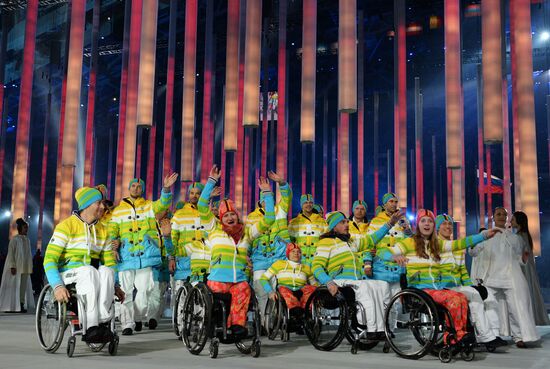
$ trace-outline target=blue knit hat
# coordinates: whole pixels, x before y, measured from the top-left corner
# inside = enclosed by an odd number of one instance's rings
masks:
[[[75,198],[78,204],[78,210],[81,211],[85,209],[94,203],[103,199],[102,193],[98,190],[94,188],[87,187],[83,187],[78,189],[75,193]]]
[[[324,213],[324,208],[319,204],[314,204],[313,207],[314,210],[317,211],[318,214],[322,216]]]
[[[353,211],[355,211],[355,208],[358,206],[362,205],[365,209],[365,211],[368,210],[368,206],[366,202],[362,200],[357,200],[353,203],[352,210]]]
[[[191,189],[193,188],[197,188],[202,192],[203,188],[204,190],[204,185],[202,183],[198,182],[192,182],[190,186],[188,187],[187,191],[187,195],[189,195]]]
[[[378,216],[383,210],[384,212],[384,208],[380,205],[378,205],[375,209],[375,216]]]
[[[335,211],[327,214],[326,219],[328,226],[329,231],[332,231],[336,225],[340,222],[345,219],[347,219],[345,215],[341,212],[339,211]]]
[[[439,229],[442,223],[446,221],[448,221],[454,224],[454,220],[453,219],[450,215],[446,214],[440,214],[435,218],[436,230],[439,231]]]
[[[302,208],[304,204],[304,203],[310,201],[310,202],[314,202],[314,199],[312,195],[310,194],[302,194],[300,198],[300,204]]]
[[[397,195],[395,193],[391,192],[389,192],[384,195],[382,199],[382,205],[385,205],[389,200],[393,198],[398,199]]]
[[[130,189],[133,183],[140,183],[143,191],[145,190],[145,183],[142,179],[134,178],[129,182],[128,189]]]

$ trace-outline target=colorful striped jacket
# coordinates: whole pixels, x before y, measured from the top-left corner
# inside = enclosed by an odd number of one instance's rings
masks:
[[[170,207],[172,196],[170,192],[162,192],[160,199],[154,202],[143,198],[139,198],[134,201],[130,198],[124,198],[120,203],[113,211],[112,219],[109,225],[109,236],[113,239],[119,239],[121,243],[119,254],[120,258],[118,267],[120,271],[141,269],[161,264],[161,252],[159,246],[160,242],[155,215],[166,210]]]
[[[433,259],[431,255],[427,258],[422,258],[416,255],[415,239],[411,237],[395,244],[393,247],[384,249],[380,254],[381,259],[388,261],[392,259],[394,255],[402,255],[408,258],[406,271],[408,286],[424,289],[440,289],[447,288],[447,281],[444,280],[443,270],[441,268],[441,263]],[[441,256],[448,252],[454,252],[471,247],[485,240],[483,233],[452,241],[447,241],[439,240]]]
[[[289,206],[292,196],[292,192],[288,183],[280,186],[281,199],[275,208],[275,221],[268,230],[253,241],[251,260],[252,261],[254,270],[266,270],[277,260],[285,259],[286,245],[290,242],[290,238],[288,230],[288,216]],[[258,208],[247,216],[247,226],[252,225],[258,222],[264,217],[265,213],[264,209]]]
[[[303,287],[308,283],[314,285],[317,283],[310,268],[306,265],[287,260],[278,260],[265,271],[260,278],[260,283],[266,292],[267,293],[273,292],[273,290],[270,282],[272,278],[276,278],[278,286],[283,286],[288,288],[293,291],[297,291]]]
[[[406,234],[402,226],[398,222],[390,230],[387,234],[376,246],[376,253],[372,261],[373,279],[386,281],[391,283],[400,281],[400,275],[405,274],[406,272],[405,268],[401,267],[396,263],[392,261],[385,261],[380,256],[387,248],[393,247],[396,243],[401,241],[410,236],[410,234]],[[372,234],[389,222],[390,217],[387,213],[383,211],[374,218],[371,221],[367,230],[367,234]]]
[[[465,264],[465,256],[466,250],[458,250],[451,252],[445,252],[440,256],[442,260],[440,260],[443,284],[447,288],[452,288],[462,286],[472,286],[473,284],[471,280]]]
[[[210,273],[208,277],[209,280],[221,282],[231,282],[236,283],[248,280],[247,271],[247,260],[250,255],[253,241],[263,233],[268,230],[275,220],[273,193],[269,192],[264,194],[266,208],[265,209],[265,215],[262,220],[252,225],[245,227],[243,235],[237,244],[222,228],[221,223],[218,224],[208,205],[210,195],[215,185],[215,180],[209,179],[199,198],[198,209],[203,223],[208,234],[207,242],[211,245]]]
[[[301,249],[302,253],[302,263],[311,266],[313,258],[315,255],[316,249],[316,245],[319,240],[320,235],[328,231],[328,226],[324,218],[322,218],[319,214],[314,213],[309,217],[300,212],[297,217],[293,218],[288,225],[288,229],[291,241],[295,242]]]
[[[353,237],[347,242],[333,235],[329,237],[325,237],[318,241],[315,257],[313,258],[312,269],[315,277],[321,284],[325,284],[334,279],[341,279],[356,280],[365,279],[364,268],[365,260],[359,255],[368,255],[366,251],[374,247],[384,236],[389,230],[388,226],[383,226],[376,232],[370,235],[365,235],[361,237]]]
[[[108,240],[107,228],[99,222],[88,224],[79,217],[78,213],[74,212],[71,216],[59,223],[55,228],[46,250],[43,263],[45,271],[49,284],[54,288],[63,284],[61,273],[76,268],[84,266],[91,265],[93,259],[99,259],[100,263],[116,270],[116,263],[111,244]]]
[[[366,234],[369,226],[369,223],[358,223],[352,219],[349,220],[349,233],[353,236],[357,237]]]

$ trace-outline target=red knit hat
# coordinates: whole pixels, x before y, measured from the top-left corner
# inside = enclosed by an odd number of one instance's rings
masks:
[[[435,217],[434,213],[430,210],[426,209],[419,209],[417,213],[416,220],[416,224],[418,225],[422,217],[430,217],[435,224]]]
[[[220,219],[223,218],[224,214],[228,212],[232,212],[236,213],[237,216],[240,220],[240,215],[236,208],[234,203],[233,201],[228,199],[225,199],[220,201],[218,210]]]
[[[288,243],[286,249],[286,256],[288,260],[289,258],[290,252],[295,249],[297,249],[301,251],[300,247],[296,244],[291,242],[292,243]]]

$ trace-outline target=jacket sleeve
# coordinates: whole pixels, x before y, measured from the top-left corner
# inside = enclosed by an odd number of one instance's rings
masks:
[[[261,276],[259,281],[266,293],[270,293],[274,291],[271,285],[271,279],[277,275],[280,270],[279,269],[280,263],[277,261],[268,268]]]
[[[473,247],[479,243],[483,242],[485,240],[485,236],[483,232],[478,234],[460,239],[452,241],[447,241],[439,240],[440,248],[441,252],[449,252],[461,250],[471,247]]]
[[[268,192],[264,194],[265,198],[265,213],[259,222],[253,224],[248,227],[251,242],[258,237],[268,230],[275,221],[274,198],[272,192]]]
[[[52,288],[56,288],[63,285],[63,281],[59,272],[58,265],[59,259],[63,252],[71,236],[70,230],[66,223],[62,222],[56,226],[56,227],[48,245],[44,257],[44,268],[47,279]]]
[[[315,255],[312,261],[312,270],[315,277],[320,283],[325,285],[332,280],[331,279],[327,272],[327,268],[330,254],[330,245],[322,240],[318,243]]]
[[[279,185],[279,189],[281,194],[281,199],[278,205],[279,208],[287,214],[289,210],[292,197],[292,192],[291,188],[288,183],[286,183],[280,186]]]
[[[153,210],[155,214],[156,214],[160,213],[169,209],[172,201],[172,194],[169,190],[169,192],[164,192],[164,188],[161,192],[161,197],[157,201],[153,202]]]
[[[215,217],[211,211],[209,205],[210,198],[212,191],[216,185],[216,181],[212,178],[209,178],[204,188],[201,193],[198,203],[198,207],[199,215],[201,220],[201,224],[205,227],[205,232],[210,232],[214,229],[216,225],[216,221]]]
[[[406,257],[409,252],[407,243],[415,241],[410,238],[408,238],[396,243],[393,246],[385,248],[379,249],[377,255],[381,260],[386,261],[393,261],[393,257],[402,255]]]

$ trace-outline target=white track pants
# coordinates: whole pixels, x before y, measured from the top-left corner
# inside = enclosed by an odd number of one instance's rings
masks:
[[[494,340],[496,337],[491,328],[491,326],[485,310],[484,302],[476,289],[470,286],[460,286],[451,289],[457,292],[461,293],[467,297],[470,317],[475,329],[476,338],[478,343],[485,343]]]
[[[388,282],[377,280],[333,280],[339,287],[350,286],[354,289],[356,301],[360,303],[363,307],[365,309],[366,321],[368,332],[383,332],[385,327],[384,316],[385,309],[390,299],[390,288]],[[360,309],[357,314],[357,317],[359,324],[365,324]]]
[[[62,273],[62,278],[65,285],[76,283],[76,291],[78,298],[84,304],[86,323],[86,328],[96,326],[100,323],[106,322],[111,319],[111,308],[113,307],[114,293],[114,272],[111,268],[104,266],[100,266],[98,270],[91,266],[83,266]]]
[[[119,277],[121,288],[125,294],[125,299],[121,307],[121,312],[120,317],[122,329],[130,328],[135,329],[135,322],[139,322],[145,319],[147,313],[148,301],[154,287],[152,267],[142,269],[130,270],[119,272]],[[136,291],[135,300],[133,293],[135,287]]]

